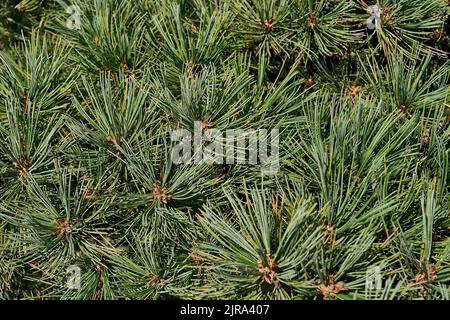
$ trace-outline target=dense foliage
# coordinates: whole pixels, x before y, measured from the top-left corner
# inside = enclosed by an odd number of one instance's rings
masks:
[[[2,0],[0,10],[0,299],[450,299],[449,95],[449,2],[445,0],[180,0],[22,0]],[[262,174],[262,164],[173,163],[171,156],[173,131],[182,128],[192,131],[197,120],[204,129],[279,129],[279,169],[274,175]],[[81,288],[67,286],[67,271],[72,265],[81,268]],[[372,271],[381,282],[369,287]]]

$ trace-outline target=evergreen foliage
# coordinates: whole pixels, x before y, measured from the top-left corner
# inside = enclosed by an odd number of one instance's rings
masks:
[[[196,0],[3,0],[0,6],[0,299],[450,299],[449,94],[449,1],[442,0]],[[194,123],[200,121],[205,132],[211,129],[280,130],[280,167],[274,176],[261,174],[262,164],[175,164],[171,158],[174,143],[170,137],[177,128],[195,132]],[[78,266],[81,270],[81,288],[67,287],[67,267]],[[382,282],[380,287],[369,286],[373,269]]]

